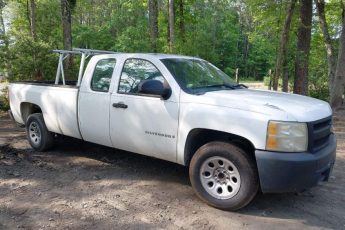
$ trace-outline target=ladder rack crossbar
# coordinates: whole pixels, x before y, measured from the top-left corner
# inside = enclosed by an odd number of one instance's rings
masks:
[[[79,69],[77,84],[76,86],[79,87],[80,86],[83,75],[84,68],[86,59],[91,56],[93,55],[104,54],[116,54],[119,52],[101,50],[87,49],[78,48],[74,48],[71,50],[63,50],[55,49],[51,52],[59,54],[59,59],[57,71],[56,75],[55,84],[59,84],[59,80],[61,75],[62,83],[64,86],[65,84],[65,78],[64,73],[63,62],[68,56],[72,54],[76,54],[81,55],[81,59]]]

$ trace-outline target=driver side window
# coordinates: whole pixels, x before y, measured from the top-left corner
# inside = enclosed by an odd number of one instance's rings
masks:
[[[140,82],[144,80],[158,80],[165,84],[165,80],[160,72],[151,62],[141,59],[127,59],[125,63],[121,74],[118,92],[125,94],[138,94],[138,87]]]

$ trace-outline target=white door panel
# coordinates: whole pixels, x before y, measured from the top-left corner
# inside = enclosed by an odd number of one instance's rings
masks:
[[[110,130],[112,142],[115,148],[123,149],[129,151],[151,156],[171,161],[176,161],[176,146],[178,122],[178,103],[167,101],[154,97],[138,96],[122,94],[118,94],[111,97],[111,104],[122,102],[129,107],[125,108],[116,108],[112,107],[110,113]]]
[[[80,92],[79,99],[79,121],[81,133],[84,140],[95,143],[107,146],[112,146],[109,134],[109,123],[110,93],[85,92]]]
[[[138,86],[141,81],[150,79],[160,81],[167,87],[175,82],[169,82],[169,76],[165,75],[166,71],[162,66],[161,62],[157,60],[150,60],[134,58],[129,58],[126,60],[121,60],[122,72],[119,72],[119,78],[111,96],[110,121],[110,136],[114,147],[121,149],[171,161],[176,162],[176,151],[179,107],[178,100],[179,91],[174,90],[168,100],[164,100],[157,96],[140,94]],[[112,107],[115,103],[116,107]],[[123,104],[117,105],[119,103]]]
[[[84,140],[95,143],[107,146],[112,146],[109,129],[110,98],[111,95],[109,90],[112,86],[111,85],[114,81],[114,69],[116,65],[116,59],[102,54],[102,56],[94,57],[90,62],[85,72],[86,79],[84,76],[79,94],[79,114],[78,112],[79,120],[79,124],[82,136]]]

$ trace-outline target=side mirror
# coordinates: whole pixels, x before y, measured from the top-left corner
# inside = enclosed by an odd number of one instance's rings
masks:
[[[148,94],[160,96],[163,98],[161,99],[167,100],[171,95],[171,89],[168,87],[164,87],[163,83],[161,81],[155,80],[145,80],[140,82],[138,87],[139,91],[139,93],[146,94]]]

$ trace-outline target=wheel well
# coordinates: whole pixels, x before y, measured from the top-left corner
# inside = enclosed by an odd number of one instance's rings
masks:
[[[42,113],[42,112],[41,108],[37,105],[32,103],[24,102],[20,104],[20,107],[21,115],[24,122],[25,125],[28,116],[34,113]]]
[[[214,130],[206,129],[193,129],[188,135],[185,147],[184,161],[187,166],[189,165],[192,158],[195,152],[202,146],[207,143],[214,141],[222,141],[234,144],[235,145],[242,149],[252,157],[253,157],[255,161],[255,154],[254,156],[255,149],[253,144],[247,139],[243,137],[229,133]]]

